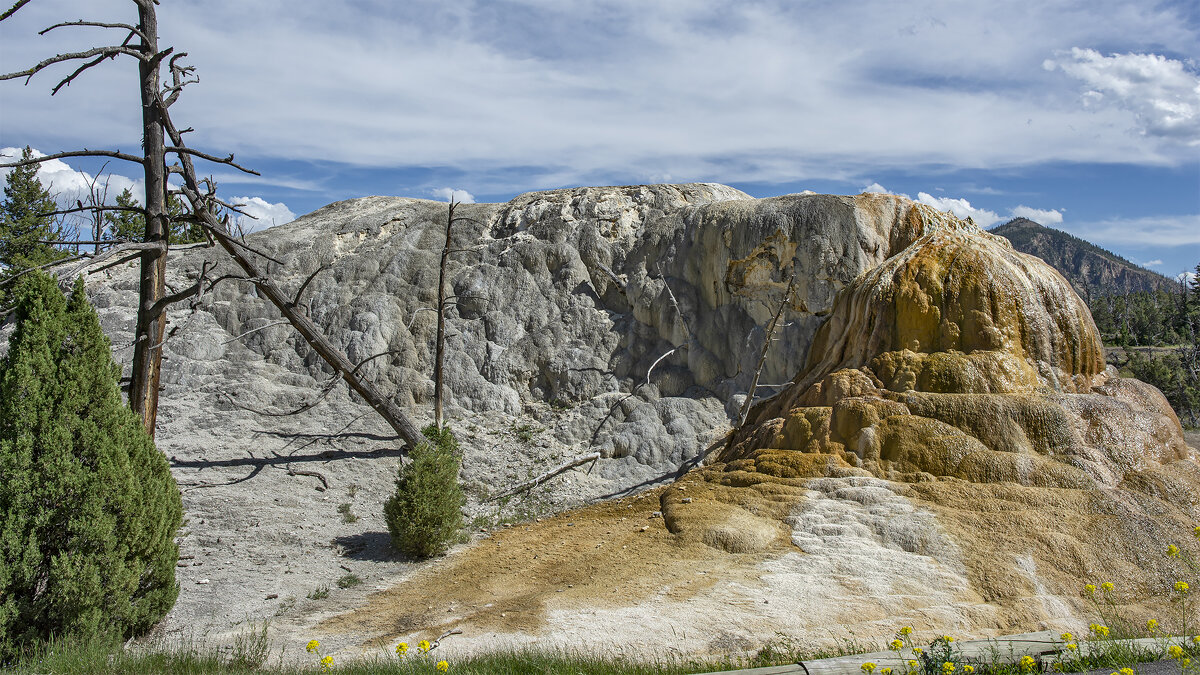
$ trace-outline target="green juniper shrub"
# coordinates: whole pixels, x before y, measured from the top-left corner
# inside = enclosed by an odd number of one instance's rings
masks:
[[[179,592],[174,573],[179,553],[173,537],[181,523],[181,498],[166,461],[143,426],[141,418],[124,405],[117,384],[120,369],[113,363],[109,342],[85,296],[80,278],[68,300],[49,276],[37,271],[24,277],[16,290],[16,327],[0,367],[0,485],[0,662],[57,636],[85,639],[123,639],[146,632],[171,609]]]
[[[439,429],[431,424],[422,431],[429,440],[411,451],[409,463],[400,465],[395,494],[385,502],[384,513],[394,547],[407,555],[423,558],[441,554],[456,540],[463,525],[461,509],[466,501],[457,478],[461,460],[456,440],[448,428]]]

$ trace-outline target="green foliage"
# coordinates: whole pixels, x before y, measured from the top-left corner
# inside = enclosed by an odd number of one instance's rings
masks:
[[[58,208],[52,195],[41,183],[37,176],[38,164],[14,167],[6,178],[3,200],[0,204],[0,267],[4,267],[2,275],[6,278],[19,271],[51,262],[66,255],[52,245],[38,242],[56,240],[60,233],[55,216],[40,216]],[[32,159],[32,150],[27,146],[22,153],[21,160]]]
[[[400,465],[395,494],[385,502],[384,513],[394,547],[407,555],[423,558],[444,553],[458,537],[463,524],[461,509],[465,500],[458,478],[461,459],[456,441],[448,428],[439,429],[432,425],[422,430],[430,442],[421,444],[410,453],[411,463]]]
[[[1173,407],[1185,427],[1200,427],[1200,265],[1196,265],[1198,276],[1189,281],[1177,284],[1172,289],[1096,297],[1089,303],[1093,317],[1105,343],[1123,347],[1127,357],[1124,362],[1117,362],[1127,373],[1160,389]]]
[[[170,222],[169,244],[182,244],[198,242],[206,240],[202,228],[197,224],[181,220],[189,212],[179,195],[169,194],[167,202],[167,212]],[[105,216],[108,229],[108,238],[118,241],[141,242],[145,237],[145,218],[142,213],[131,211],[108,211]],[[116,198],[116,205],[123,207],[140,207],[131,191],[127,188]]]
[[[173,537],[181,522],[181,498],[164,456],[157,451],[140,418],[124,405],[116,382],[120,371],[111,358],[110,345],[85,297],[81,278],[67,300],[50,277],[36,271],[22,278],[16,291],[16,325],[6,358],[0,364],[0,533],[0,660],[54,636],[121,640],[147,631],[174,605],[178,590],[173,574],[179,553]]]
[[[337,580],[337,587],[344,589],[351,588],[359,585],[362,583],[362,579],[355,574],[349,573],[344,575]]]

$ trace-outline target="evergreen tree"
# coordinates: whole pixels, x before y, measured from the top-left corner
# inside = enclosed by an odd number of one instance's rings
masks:
[[[84,294],[81,278],[67,300],[50,277],[38,271],[23,277],[17,288],[16,325],[6,357],[0,364],[0,539],[0,660],[11,658],[19,648],[56,635],[123,639],[149,630],[173,605],[178,592],[173,573],[179,554],[173,537],[181,522],[181,498],[164,456],[158,452],[137,415],[124,405],[116,382],[120,371],[111,358],[110,344]]]
[[[198,224],[181,220],[187,213],[184,203],[177,195],[171,194],[168,198],[167,204],[170,221],[169,244],[186,244],[205,240],[202,228]],[[141,213],[130,211],[110,211],[105,216],[108,226],[109,236],[112,240],[139,242],[144,240],[145,232],[145,218]],[[117,196],[116,205],[124,207],[138,207],[132,192],[127,188]]]
[[[130,211],[107,211],[105,216],[108,232],[108,238],[119,241],[139,242],[143,240],[145,232],[145,218],[140,212]],[[130,188],[126,188],[116,197],[116,205],[125,208],[139,208]]]
[[[413,557],[424,558],[444,553],[452,543],[458,539],[463,520],[461,511],[465,498],[458,481],[461,457],[456,440],[447,426],[439,429],[434,425],[430,425],[421,431],[429,440],[421,444],[410,452],[411,463],[400,465],[395,494],[385,502],[384,514],[394,548]]]
[[[7,176],[4,191],[4,198],[0,205],[0,267],[6,268],[1,273],[5,279],[19,271],[45,264],[66,255],[52,245],[39,242],[56,240],[60,234],[55,216],[41,216],[58,208],[52,195],[41,183],[37,176],[38,164],[13,167]],[[27,146],[22,153],[22,161],[33,158],[31,148]]]

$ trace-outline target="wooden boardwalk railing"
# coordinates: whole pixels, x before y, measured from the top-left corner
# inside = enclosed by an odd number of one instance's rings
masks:
[[[976,640],[961,640],[954,643],[955,658],[959,660],[986,663],[1005,662],[1014,663],[1027,655],[1041,660],[1045,657],[1054,656],[1066,649],[1059,633],[1043,631]],[[876,652],[808,661],[788,665],[725,671],[720,675],[862,675],[861,665],[872,661],[878,668],[891,667],[894,673],[904,673],[906,660],[916,658],[908,648],[899,653],[892,651]],[[1086,656],[1091,652],[1118,644],[1143,648],[1159,647],[1168,644],[1188,645],[1190,638],[1142,638],[1144,639],[1096,642],[1082,642],[1080,646],[1081,654]]]

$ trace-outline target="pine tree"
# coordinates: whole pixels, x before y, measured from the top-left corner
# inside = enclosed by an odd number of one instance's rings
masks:
[[[0,660],[12,657],[19,648],[53,636],[124,638],[148,631],[173,605],[178,592],[173,573],[179,554],[173,537],[181,522],[181,498],[164,456],[158,452],[137,415],[124,405],[116,382],[120,371],[111,358],[110,344],[84,294],[81,278],[67,300],[50,277],[36,271],[23,277],[17,288],[16,327],[0,369],[0,505]]]
[[[429,440],[412,450],[409,464],[400,466],[394,495],[385,502],[384,514],[394,548],[411,556],[423,558],[441,554],[458,538],[463,522],[461,511],[465,498],[458,481],[461,458],[457,443],[449,428],[430,425],[421,431]]]
[[[108,238],[119,241],[138,242],[144,240],[145,218],[139,211],[109,211],[104,213],[108,231]],[[139,204],[135,201],[132,191],[126,187],[116,198],[116,205],[125,208],[137,208]]]
[[[169,236],[169,244],[183,244],[204,241],[203,229],[197,224],[183,220],[187,210],[182,200],[176,195],[171,194],[167,202],[168,216],[171,221]],[[145,218],[141,213],[130,211],[110,211],[105,216],[108,226],[109,238],[120,241],[140,242],[145,238]],[[131,191],[127,188],[117,196],[116,205],[123,207],[138,207]]]
[[[5,279],[16,272],[48,263],[65,255],[52,245],[40,242],[56,240],[60,234],[55,217],[42,215],[58,209],[52,194],[41,183],[37,176],[38,165],[33,164],[12,168],[6,179],[3,202],[0,202],[0,267],[5,268],[2,273]],[[22,153],[22,160],[32,159],[32,149],[27,146]]]

